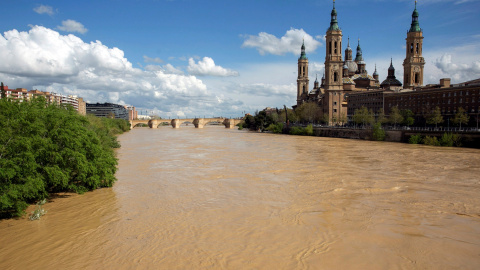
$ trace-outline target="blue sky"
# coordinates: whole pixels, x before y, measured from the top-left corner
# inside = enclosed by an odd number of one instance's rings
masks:
[[[76,94],[91,102],[110,102],[133,105],[143,111],[147,110],[165,117],[210,115],[235,116],[267,107],[280,107],[296,104],[296,69],[301,43],[304,38],[310,65],[311,88],[316,75],[322,76],[325,53],[324,36],[330,21],[332,0],[275,0],[240,1],[234,0],[143,0],[49,1],[9,0],[0,2],[0,34],[0,78],[8,87],[45,90],[65,94]],[[450,77],[455,84],[480,77],[480,31],[479,0],[424,0],[418,2],[417,8],[420,14],[420,25],[424,31],[425,84],[438,83],[439,78]],[[350,36],[352,49],[356,47],[359,37],[368,72],[372,74],[376,65],[382,81],[385,77],[392,57],[397,77],[402,82],[406,32],[409,28],[415,3],[409,0],[336,0],[339,24],[343,31],[344,45]]]

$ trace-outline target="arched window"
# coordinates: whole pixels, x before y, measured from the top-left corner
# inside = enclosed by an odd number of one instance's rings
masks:
[[[334,48],[334,53],[337,54],[337,41],[335,41],[334,44],[335,50]]]
[[[337,79],[338,75],[337,72],[334,72],[334,82],[337,82],[338,78]]]
[[[414,47],[413,43],[411,43],[410,50],[411,53],[413,53],[413,47]]]
[[[419,82],[419,78],[418,73],[415,73],[415,84],[418,84]]]
[[[329,45],[329,54],[332,54],[332,43],[330,40]]]
[[[418,55],[419,51],[419,43],[417,43],[416,46],[416,52]]]
[[[303,89],[303,93],[306,93],[306,88],[304,84]]]

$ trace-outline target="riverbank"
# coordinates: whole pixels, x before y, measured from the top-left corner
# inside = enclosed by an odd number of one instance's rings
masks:
[[[340,128],[318,127],[313,127],[314,136],[325,137],[355,139],[366,140],[373,140],[373,129],[356,129]],[[428,136],[440,138],[446,133],[442,131],[423,131],[401,130],[385,130],[385,141],[394,142],[409,143],[409,139],[413,136],[420,136],[424,138]],[[462,147],[475,148],[480,148],[480,133],[476,132],[463,132],[458,134],[460,138]]]

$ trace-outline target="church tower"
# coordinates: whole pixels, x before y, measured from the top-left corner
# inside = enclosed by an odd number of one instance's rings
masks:
[[[325,87],[327,91],[343,90],[342,74],[343,72],[342,49],[341,42],[342,44],[342,32],[338,25],[337,18],[337,12],[335,8],[335,0],[333,2],[333,9],[331,13],[331,22],[329,27],[326,33],[326,48],[325,71]]]
[[[422,30],[419,26],[419,14],[416,8],[417,1],[415,1],[415,10],[413,10],[411,27],[407,33],[406,44],[406,57],[403,64],[404,68],[404,88],[412,89],[423,85],[423,77],[425,61],[422,55],[423,39],[423,35]]]
[[[306,57],[304,41],[302,44],[301,51],[301,55],[298,60],[298,67],[297,88],[297,106],[299,106],[304,102],[302,101],[308,97],[309,82],[308,73],[308,58]]]

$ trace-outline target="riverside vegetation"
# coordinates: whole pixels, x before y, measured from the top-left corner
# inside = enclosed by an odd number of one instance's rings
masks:
[[[240,129],[246,128],[263,132],[267,131],[275,133],[281,133],[293,135],[301,135],[314,136],[312,124],[309,124],[305,127],[293,126],[287,129],[284,125],[286,118],[290,123],[319,123],[328,124],[329,119],[321,116],[321,110],[315,103],[304,103],[294,110],[285,108],[268,114],[264,111],[256,112],[254,116],[248,114],[242,123],[238,125]],[[356,109],[349,125],[372,130],[372,140],[380,141],[384,141],[386,137],[386,133],[383,126],[389,124],[395,127],[400,125],[407,127],[415,125],[414,113],[410,110],[399,110],[398,107],[392,107],[390,115],[386,116],[382,109],[376,116],[372,111],[363,106],[359,109]],[[461,146],[461,138],[458,134],[446,133],[442,137],[414,135],[410,137],[409,143],[414,144],[422,144],[437,146]],[[438,106],[437,107],[424,115],[426,124],[437,126],[445,121]],[[468,123],[469,118],[464,109],[460,108],[452,119],[452,123],[460,127]],[[338,125],[342,126],[347,123],[347,119],[337,119],[335,118],[331,120]]]
[[[116,180],[115,176],[117,161],[113,148],[120,147],[115,135],[130,129],[128,121],[119,119],[98,118],[92,115],[82,116],[70,106],[60,106],[48,104],[42,96],[28,101],[20,102],[2,97],[0,103],[0,218],[7,218],[24,215],[29,204],[38,202],[36,212],[32,214],[31,219],[39,218],[45,211],[40,207],[52,193],[63,192],[74,192],[81,193],[103,187],[111,187]]]

